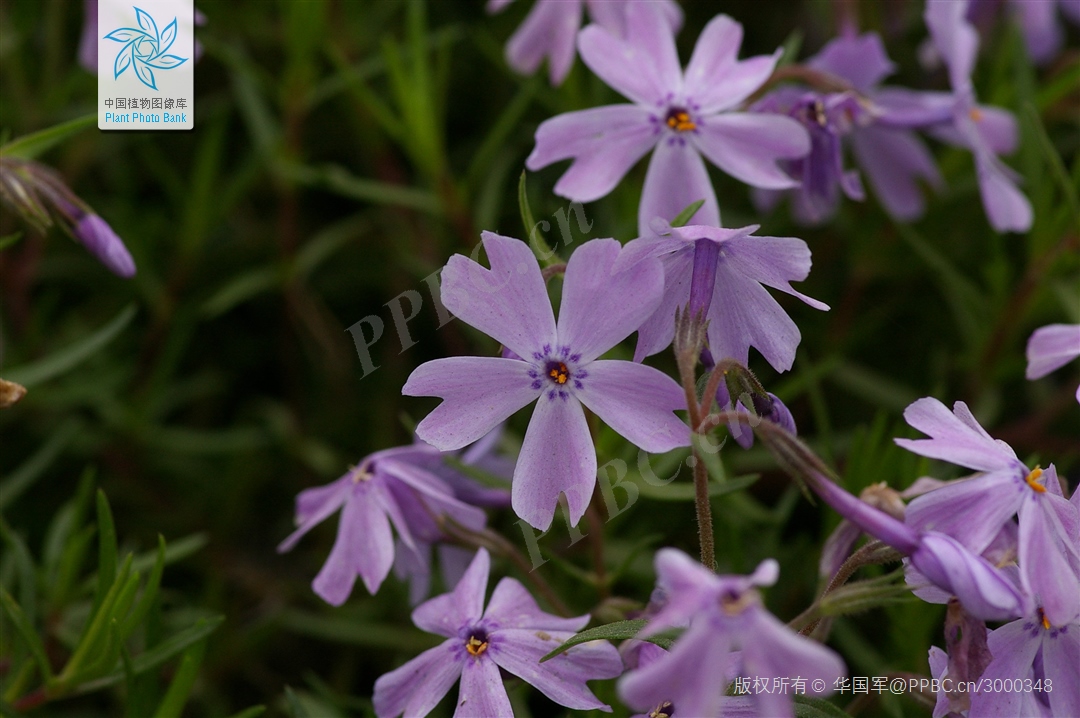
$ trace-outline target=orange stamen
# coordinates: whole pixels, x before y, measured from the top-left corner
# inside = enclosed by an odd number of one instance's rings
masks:
[[[1029,487],[1038,493],[1045,493],[1047,489],[1042,484],[1037,483],[1037,479],[1039,479],[1043,473],[1041,467],[1037,467],[1028,474],[1024,481],[1029,485]]]
[[[981,110],[977,108],[973,108],[969,111],[969,115],[972,120],[976,122],[980,122],[983,118],[983,114]]]
[[[696,124],[691,118],[688,112],[684,111],[678,111],[667,118],[666,122],[670,128],[679,132],[694,130],[696,129]]]
[[[478,657],[488,648],[488,642],[479,640],[475,637],[470,637],[466,644],[466,649],[471,656]]]
[[[569,371],[565,364],[560,362],[557,366],[552,367],[549,371],[549,376],[560,385],[566,383],[569,377]]]

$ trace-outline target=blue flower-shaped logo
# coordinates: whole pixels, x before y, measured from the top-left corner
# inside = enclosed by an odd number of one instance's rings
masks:
[[[114,79],[119,77],[131,66],[141,82],[152,89],[158,90],[153,70],[171,70],[181,65],[189,59],[172,54],[166,54],[175,40],[177,31],[176,17],[160,32],[156,23],[149,13],[135,6],[136,19],[140,28],[119,28],[107,34],[104,38],[125,44],[118,53],[114,62]]]

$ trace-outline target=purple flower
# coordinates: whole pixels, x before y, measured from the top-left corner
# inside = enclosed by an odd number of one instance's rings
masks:
[[[619,36],[596,24],[583,29],[577,41],[583,60],[606,83],[635,103],[601,107],[564,114],[541,123],[536,134],[536,146],[525,164],[532,171],[567,158],[575,161],[555,185],[554,193],[577,201],[590,202],[608,194],[639,159],[655,147],[647,172],[638,215],[640,233],[644,234],[656,216],[670,221],[691,202],[706,200],[694,218],[700,224],[720,225],[719,206],[701,155],[737,179],[758,187],[781,189],[797,184],[776,164],[780,160],[804,156],[811,145],[804,129],[791,118],[732,111],[768,79],[780,53],[737,61],[742,35],[741,25],[723,14],[713,19],[703,30],[685,74],[681,71],[671,28],[657,4],[641,2],[626,6],[626,36]]]
[[[1030,380],[1043,377],[1072,360],[1080,355],[1080,325],[1053,324],[1039,328],[1031,336],[1028,342],[1026,353],[1028,363],[1025,377]],[[1080,386],[1077,390],[1077,400],[1080,401]]]
[[[433,543],[441,535],[434,517],[445,515],[466,526],[479,529],[485,522],[483,511],[454,499],[449,487],[430,470],[442,461],[441,453],[429,446],[417,444],[380,451],[369,456],[339,479],[327,485],[302,491],[296,499],[297,529],[279,545],[278,552],[288,551],[313,527],[341,509],[337,537],[327,561],[312,583],[314,592],[332,605],[340,605],[349,597],[358,574],[370,593],[375,594],[391,569],[395,555],[391,524],[403,545],[418,555],[423,545]]]
[[[1005,625],[989,633],[988,644],[993,659],[983,672],[979,686],[983,688],[971,695],[971,716],[1031,717],[1038,716],[1080,716],[1080,624],[1075,613],[1072,620],[1062,623],[1052,623],[1041,608],[1027,616]],[[1040,681],[1043,691],[993,692],[993,681],[1004,679]],[[1071,599],[1075,605],[1080,594],[1080,582],[1071,584]]]
[[[804,224],[817,224],[831,217],[838,208],[840,191],[851,200],[862,201],[865,195],[861,179],[856,171],[843,169],[842,137],[851,134],[856,124],[868,125],[872,121],[867,106],[850,92],[824,94],[792,87],[786,87],[770,93],[752,106],[753,111],[789,116],[802,124],[810,136],[811,148],[805,157],[787,161],[785,166],[789,174],[800,181],[800,185],[789,191],[793,198],[793,211],[796,218]],[[757,190],[754,194],[756,203],[765,209],[782,194],[774,190]]]
[[[504,578],[497,584],[485,611],[484,598],[488,580],[490,559],[486,550],[481,548],[454,591],[431,599],[414,610],[412,620],[419,628],[449,639],[376,680],[373,701],[378,718],[427,715],[460,677],[461,683],[454,716],[509,716],[513,714],[500,672],[500,668],[519,677],[559,704],[576,710],[611,710],[591,693],[586,684],[588,680],[612,678],[623,672],[617,650],[610,643],[598,641],[579,645],[542,664],[538,660],[586,625],[590,617],[561,618],[542,612],[525,588],[514,579]]]
[[[575,56],[575,40],[582,21],[582,3],[587,6],[592,20],[614,34],[621,36],[625,35],[625,10],[628,0],[538,0],[524,21],[506,44],[506,57],[509,65],[521,74],[533,74],[547,57],[551,84],[560,85],[568,74]],[[677,33],[682,24],[682,11],[673,0],[659,0],[658,5],[672,32]],[[486,8],[489,13],[500,12],[514,0],[489,0]]]
[[[75,225],[73,232],[77,239],[114,274],[124,278],[129,278],[135,275],[136,271],[134,260],[121,239],[101,217],[92,213],[82,216]]]
[[[515,512],[532,526],[545,530],[550,526],[560,492],[566,496],[572,523],[581,519],[591,497],[598,469],[595,450],[582,407],[582,403],[628,440],[649,452],[663,452],[690,443],[687,427],[671,412],[685,408],[685,395],[674,380],[655,369],[625,361],[597,359],[633,331],[654,311],[663,290],[663,271],[658,261],[642,261],[621,272],[614,269],[622,247],[613,239],[592,240],[579,247],[569,259],[564,278],[560,315],[556,324],[539,265],[526,243],[485,231],[482,242],[492,266],[490,270],[459,254],[451,258],[442,274],[442,301],[456,316],[502,343],[513,357],[448,357],[424,363],[412,373],[402,391],[407,396],[436,396],[445,400],[417,426],[417,436],[443,450],[457,449],[479,438],[518,410],[538,399],[514,472],[511,501]]]
[[[941,121],[940,110],[921,106],[930,95],[899,88],[879,87],[879,83],[895,71],[878,34],[868,33],[858,36],[841,36],[829,42],[818,54],[807,61],[807,66],[846,80],[859,95],[849,92],[825,94],[786,89],[763,98],[756,109],[786,112],[804,122],[810,132],[813,147],[807,158],[789,163],[795,176],[802,178],[802,186],[794,190],[794,216],[807,223],[824,220],[834,212],[841,188],[850,199],[863,199],[862,185],[854,171],[843,171],[841,138],[848,137],[856,160],[886,211],[897,220],[910,221],[922,216],[925,207],[919,179],[938,189],[943,181],[926,146],[909,128]]]
[[[792,295],[817,309],[828,310],[828,306],[796,291],[790,285],[790,281],[802,281],[808,276],[811,264],[810,252],[805,242],[796,238],[751,236],[758,226],[737,229],[725,229],[709,226],[668,227],[663,233],[639,238],[628,243],[619,266],[627,266],[645,257],[660,257],[664,270],[664,289],[662,301],[640,328],[635,362],[663,350],[674,340],[674,310],[689,303],[707,307],[709,351],[718,361],[728,357],[746,365],[750,346],[754,346],[778,372],[791,368],[801,335],[797,326],[763,286],[768,286]]]
[[[966,19],[967,2],[963,0],[928,0],[924,14],[933,42],[948,68],[953,94],[948,108],[951,112],[952,123],[934,130],[935,137],[966,148],[973,153],[983,204],[992,228],[1000,232],[1011,231],[1024,232],[1030,229],[1033,219],[1031,204],[1016,186],[1016,174],[998,159],[998,153],[1010,153],[1015,147],[1017,133],[1015,119],[1007,112],[976,105],[974,89],[970,79],[978,48],[978,36],[974,28]]]
[[[907,524],[919,531],[938,531],[952,537],[975,553],[982,553],[1014,515],[1019,514],[1018,557],[1022,585],[1027,592],[1041,602],[1052,622],[1059,623],[1071,612],[1071,600],[1063,604],[1054,597],[1060,595],[1060,582],[1080,575],[1080,516],[1075,505],[1064,499],[1054,468],[1029,470],[1006,443],[993,439],[978,423],[963,402],[956,402],[952,413],[937,399],[925,398],[915,402],[904,411],[907,423],[932,437],[920,440],[896,439],[897,444],[923,456],[945,460],[986,473],[970,479],[951,483],[916,498],[907,507],[905,518]]]
[[[1030,599],[998,568],[951,537],[935,531],[918,531],[884,512],[856,498],[823,476],[810,474],[808,483],[825,502],[849,521],[868,534],[891,546],[907,557],[912,567],[927,580],[948,595],[956,596],[970,614],[984,620],[1008,620],[1023,614],[1029,607]]]
[[[792,631],[766,610],[755,587],[774,584],[778,574],[778,564],[772,560],[764,561],[751,576],[717,576],[677,549],[661,549],[656,556],[657,581],[667,594],[667,602],[641,633],[645,637],[669,628],[690,625],[668,654],[627,674],[619,682],[619,695],[627,705],[639,710],[649,710],[678,696],[673,712],[675,716],[704,716],[727,715],[733,699],[725,695],[725,689],[736,677],[749,675],[770,680],[776,677],[805,679],[806,693],[820,695],[832,692],[835,681],[847,674],[842,660],[829,649]],[[752,698],[759,716],[794,716],[791,694],[784,693],[758,693]],[[825,690],[814,689],[813,684],[824,681]]]

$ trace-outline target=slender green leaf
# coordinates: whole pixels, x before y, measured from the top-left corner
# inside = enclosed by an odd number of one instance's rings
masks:
[[[108,640],[108,633],[114,606],[127,585],[131,572],[131,564],[132,556],[129,554],[97,610],[88,621],[75,650],[56,681],[58,686],[69,688],[78,681],[85,668],[97,658],[97,649]]]
[[[166,561],[166,546],[164,538],[159,534],[157,556],[142,595],[132,611],[123,621],[121,627],[121,636],[125,638],[130,635],[137,626],[141,624],[147,615],[157,596]]]
[[[97,586],[93,603],[92,613],[99,608],[116,575],[118,550],[115,528],[111,510],[104,492],[98,488],[96,499],[99,546],[99,562],[97,578]]]
[[[533,250],[537,254],[540,261],[544,266],[548,266],[559,261],[559,257],[545,240],[538,227],[528,201],[527,193],[526,172],[522,171],[518,186],[518,204],[526,238]]]
[[[33,560],[27,547],[21,536],[12,529],[0,515],[0,537],[8,547],[9,556],[13,557],[18,576],[19,592],[20,603],[30,625],[35,625],[35,614],[37,602],[36,585],[36,571]]]
[[[14,501],[42,475],[78,433],[83,423],[77,419],[72,418],[67,420],[54,430],[48,440],[5,479],[0,484],[0,513]]]
[[[48,679],[52,676],[52,671],[48,661],[43,643],[21,608],[12,596],[4,589],[0,587],[0,602],[18,632],[27,646],[38,667],[40,674]]]
[[[196,679],[198,675],[198,671],[205,653],[207,639],[204,638],[187,649],[181,659],[180,664],[168,689],[158,709],[155,714],[155,718],[180,718]]]
[[[0,237],[0,251],[12,246],[18,242],[23,235],[23,231],[16,231],[16,232]]]
[[[140,675],[159,666],[198,641],[211,634],[224,620],[224,616],[215,616],[207,618],[199,619],[194,625],[177,633],[131,660],[131,668],[133,675]],[[114,672],[107,676],[80,685],[76,692],[80,694],[91,692],[123,681],[125,677],[123,669]]]
[[[97,114],[93,113],[49,128],[20,137],[0,147],[0,156],[16,157],[24,159],[32,159],[38,156],[55,145],[84,130],[97,125]]]
[[[1058,183],[1068,205],[1073,219],[1072,226],[1076,227],[1080,220],[1080,197],[1077,186],[1071,182],[1063,161],[1049,137],[1036,109],[1029,103],[1024,106],[1023,110],[1038,140],[1039,146],[1056,182]]]
[[[633,638],[643,629],[648,622],[645,618],[621,621],[591,628],[578,633],[541,658],[540,663],[547,661],[579,644],[594,640],[623,640]]]
[[[681,211],[676,216],[671,222],[671,226],[676,227],[681,227],[686,225],[694,215],[703,205],[706,200],[702,199],[690,204]]]
[[[294,691],[290,686],[285,686],[285,693],[288,706],[290,712],[291,718],[311,718]]]
[[[19,383],[28,388],[42,383],[72,369],[113,340],[131,321],[136,316],[136,306],[132,304],[126,307],[112,320],[106,325],[89,336],[78,341],[33,363],[7,371],[5,378]]]

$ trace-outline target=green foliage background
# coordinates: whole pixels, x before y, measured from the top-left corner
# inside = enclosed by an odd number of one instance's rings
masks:
[[[513,74],[502,59],[503,44],[526,13],[526,2],[489,17],[479,2],[198,0],[209,21],[199,32],[206,51],[196,69],[196,128],[193,132],[145,133],[82,131],[41,156],[123,236],[139,267],[133,281],[118,280],[59,232],[39,237],[4,208],[0,237],[23,233],[0,253],[0,376],[27,384],[27,398],[0,414],[0,508],[4,538],[0,585],[24,606],[54,668],[65,663],[108,572],[95,530],[95,485],[108,497],[120,551],[143,555],[143,582],[162,534],[171,550],[152,617],[131,638],[132,655],[201,619],[225,616],[190,669],[187,715],[227,715],[261,703],[273,714],[367,715],[372,681],[433,641],[410,624],[405,589],[391,577],[374,599],[359,588],[340,610],[322,604],[308,586],[335,538],[332,521],[282,557],[273,549],[290,530],[294,495],[329,480],[371,451],[409,441],[408,426],[435,404],[399,395],[411,368],[437,356],[494,352],[494,343],[457,321],[440,328],[425,280],[455,252],[470,252],[483,228],[522,237],[516,185],[537,124],[560,112],[622,101],[578,61],[563,88]],[[1014,28],[1004,23],[984,46],[975,79],[981,101],[1009,108],[1021,122],[1021,149],[1010,158],[1036,211],[1028,236],[997,236],[985,221],[969,153],[934,145],[948,188],[913,226],[896,225],[873,200],[845,204],[833,222],[812,230],[793,225],[785,209],[763,218],[753,210],[746,186],[714,173],[726,226],[761,223],[761,234],[804,237],[813,251],[814,269],[800,290],[833,306],[826,314],[783,300],[804,334],[794,370],[778,377],[760,360],[751,367],[792,409],[804,438],[839,469],[851,491],[881,480],[901,489],[920,475],[955,476],[894,446],[891,437],[909,434],[900,412],[921,395],[969,402],[986,427],[1031,463],[1052,463],[1075,484],[1080,465],[1075,364],[1035,383],[1024,380],[1024,342],[1043,323],[1080,322],[1080,131],[1080,56],[1073,27],[1070,47],[1046,70],[1031,67]],[[803,499],[764,451],[729,448],[716,471],[761,475],[751,489],[714,498],[719,558],[723,572],[747,572],[768,555],[781,560],[781,580],[766,596],[772,611],[789,620],[813,600],[819,546],[838,519]],[[97,81],[75,62],[83,5],[73,1],[0,1],[0,129],[3,141],[93,112]],[[610,593],[645,602],[652,587],[651,550],[667,544],[696,552],[693,503],[668,496],[647,496],[603,527]],[[941,610],[912,600],[837,621],[831,639],[856,676],[926,670],[926,649],[940,639]],[[747,26],[743,57],[784,46],[813,53],[834,33],[837,4],[815,1],[770,4],[736,1],[684,3],[683,58],[712,14],[723,10]],[[633,238],[644,162],[609,196],[584,208],[587,232],[551,189],[564,163],[528,177],[528,202],[556,241],[561,211],[576,243],[591,237]],[[46,704],[33,715],[149,715],[185,668],[179,654],[134,682]],[[881,30],[900,72],[890,83],[943,90],[945,77],[920,71],[915,50],[925,36],[918,3],[858,3],[864,29]],[[551,561],[541,569],[580,613],[594,609],[602,596],[588,540],[574,545],[559,524],[540,544]],[[347,327],[373,314],[387,326],[371,352],[377,371],[365,377]],[[1,618],[0,687],[7,691],[25,654],[8,613]],[[424,298],[404,352],[387,303],[410,289]],[[510,693],[521,714],[553,715],[552,704],[519,684]],[[868,708],[873,714],[924,715],[915,702],[887,697]],[[599,436],[600,460],[637,455],[610,431]],[[510,514],[491,521],[524,551],[524,541]],[[613,685],[599,686],[601,699],[614,700]],[[510,422],[520,437],[527,414]],[[614,621],[606,603],[597,618]]]

